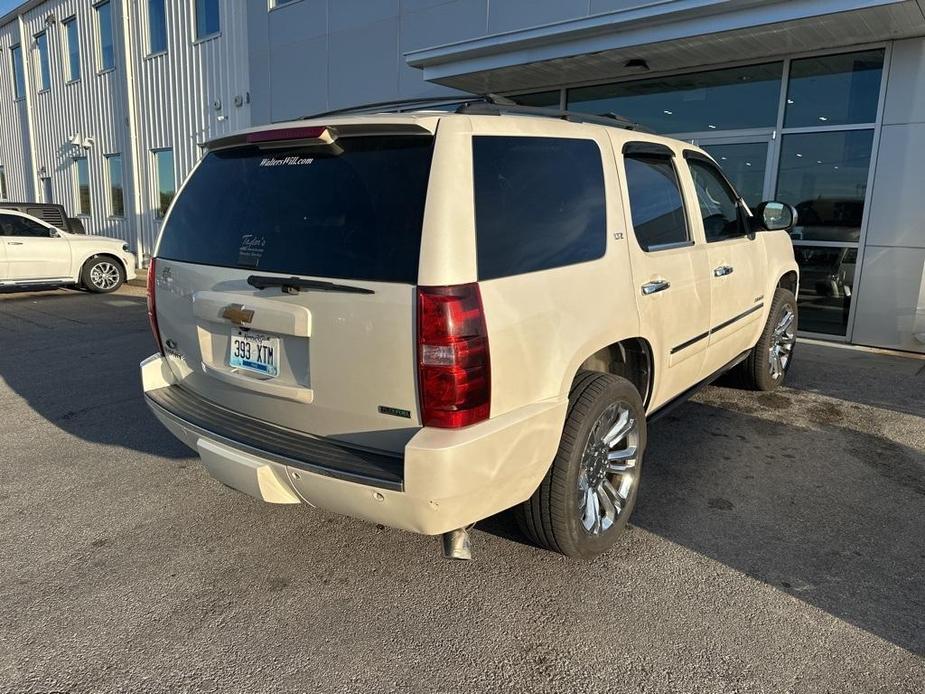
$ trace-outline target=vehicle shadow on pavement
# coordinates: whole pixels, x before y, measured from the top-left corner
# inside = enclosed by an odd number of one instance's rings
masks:
[[[85,441],[176,459],[192,457],[192,453],[165,430],[158,426],[143,401],[139,371],[139,362],[155,350],[144,312],[145,298],[123,294],[96,295],[59,290],[54,292],[21,292],[0,299],[0,377],[6,386],[27,402],[31,410],[66,432]]]
[[[813,419],[796,416],[781,422],[765,416],[761,395],[750,394],[759,403],[758,412],[743,412],[716,387],[705,396],[715,402],[690,402],[651,427],[641,489],[633,524],[776,587],[805,602],[916,653],[925,653],[925,608],[920,580],[925,573],[925,538],[921,523],[925,512],[925,456],[923,452],[875,434],[859,431],[840,421]],[[781,391],[772,395],[777,408],[783,399],[793,402],[794,415],[799,411],[801,394]]]

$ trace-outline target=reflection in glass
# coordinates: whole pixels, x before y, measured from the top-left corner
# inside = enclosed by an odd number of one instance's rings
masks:
[[[793,61],[791,67],[785,121],[785,127],[813,127],[857,123],[871,123],[876,121],[884,53],[883,48],[864,52],[807,58]]]
[[[842,336],[846,333],[851,298],[853,293],[857,256],[857,248],[810,247],[797,245],[794,249],[797,262],[800,267],[799,312],[800,330]]]
[[[785,135],[782,140],[776,199],[793,205],[798,213],[797,224],[791,233],[794,239],[825,241],[858,242],[865,201],[873,134],[873,130],[850,131]]]
[[[713,130],[771,127],[776,123],[783,67],[780,62],[656,78],[644,80],[570,89],[567,96],[569,110],[598,114],[616,113],[662,133],[707,132]]]
[[[738,192],[750,207],[754,207],[764,199],[763,195],[768,146],[766,142],[746,143],[715,145],[708,145],[702,146],[719,164]]]

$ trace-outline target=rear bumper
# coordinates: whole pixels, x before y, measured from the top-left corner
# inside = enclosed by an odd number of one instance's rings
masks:
[[[211,412],[202,412],[184,399],[164,358],[156,354],[141,364],[143,386],[147,402],[158,419],[176,436],[199,454],[210,474],[231,487],[273,503],[305,503],[342,514],[424,534],[437,534],[473,523],[527,499],[539,485],[557,449],[567,408],[567,400],[537,403],[461,430],[423,428],[408,442],[401,457],[347,448],[336,442],[288,433],[269,424],[251,430],[222,415],[222,408],[209,404]]]

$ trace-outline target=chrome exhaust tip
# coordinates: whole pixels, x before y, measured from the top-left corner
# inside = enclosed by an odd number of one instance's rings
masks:
[[[468,528],[460,528],[447,532],[442,535],[443,556],[447,559],[460,560],[472,560],[471,547],[471,542],[469,531],[473,525]]]

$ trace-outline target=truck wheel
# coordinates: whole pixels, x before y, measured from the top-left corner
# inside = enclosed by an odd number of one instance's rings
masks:
[[[745,387],[760,391],[772,391],[781,385],[792,362],[793,351],[795,346],[798,321],[798,311],[795,297],[789,290],[778,288],[775,292],[768,320],[758,341],[745,361],[737,367],[739,382]]]
[[[628,380],[609,374],[581,370],[575,379],[569,397],[568,413],[556,457],[540,486],[532,496],[515,510],[519,525],[527,537],[537,545],[572,557],[591,558],[611,548],[623,533],[636,501],[646,437],[645,413],[639,393]]]
[[[111,258],[103,257],[95,257],[86,262],[82,271],[81,278],[82,285],[91,292],[98,293],[110,293],[121,287],[125,280],[125,273],[119,262]]]

